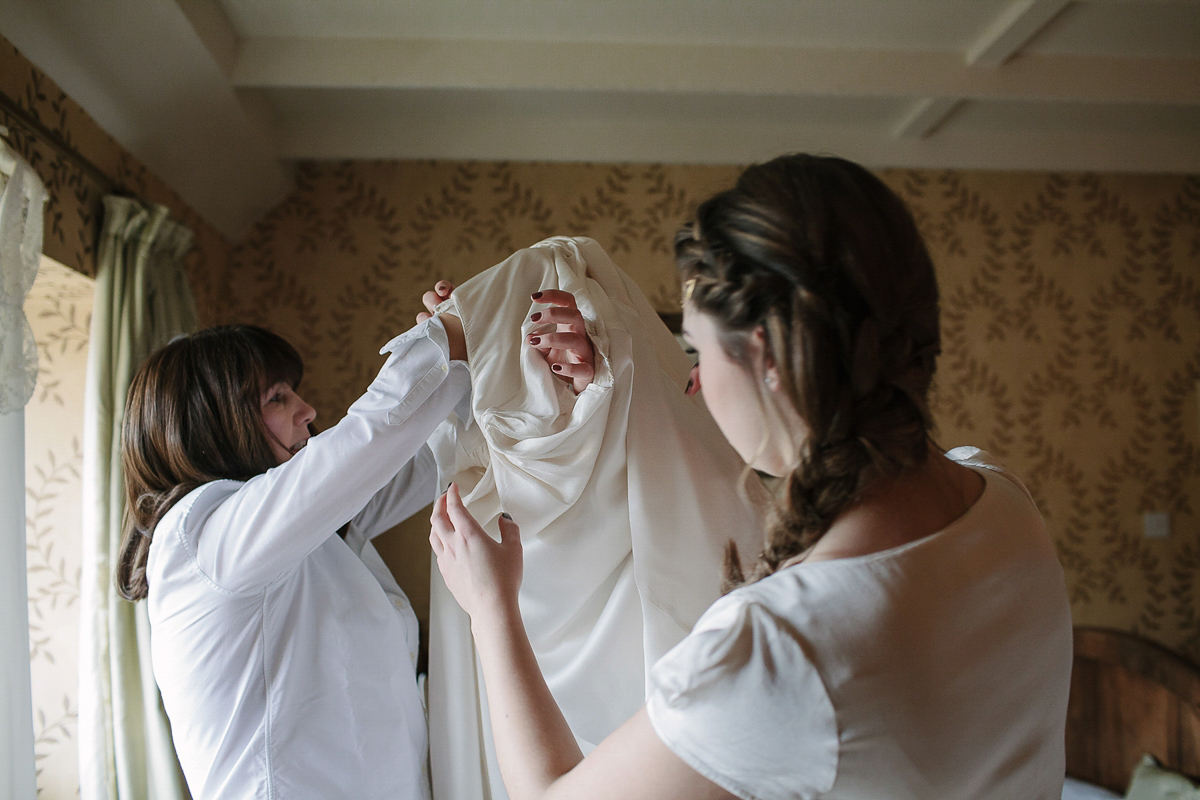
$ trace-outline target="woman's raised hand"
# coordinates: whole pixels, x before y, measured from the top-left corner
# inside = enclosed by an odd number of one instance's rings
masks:
[[[422,297],[422,302],[427,310],[416,315],[416,320],[418,323],[430,318],[439,304],[446,299],[449,298],[455,287],[450,281],[442,280],[437,283],[433,290],[425,292]]]
[[[477,622],[478,615],[493,612],[517,614],[517,596],[522,576],[522,547],[517,524],[508,515],[502,515],[498,523],[502,541],[498,542],[485,532],[463,505],[457,485],[452,483],[447,491],[435,501],[430,519],[431,525],[430,543],[437,558],[439,569],[447,586],[462,608]]]
[[[529,319],[538,325],[527,337],[526,341],[543,355],[555,374],[570,383],[576,394],[583,391],[593,380],[595,359],[594,348],[586,333],[583,317],[571,293],[557,290],[545,290],[532,294],[531,299],[536,303],[545,304],[551,307],[533,313]]]
[[[460,320],[456,315],[444,314],[442,318],[444,327],[446,331],[451,360],[467,360],[468,356],[466,346],[464,330]],[[423,304],[427,311],[416,314],[416,321],[420,323],[430,318],[439,304],[449,298],[455,287],[450,281],[442,280],[437,283],[433,290],[425,292],[422,297]]]

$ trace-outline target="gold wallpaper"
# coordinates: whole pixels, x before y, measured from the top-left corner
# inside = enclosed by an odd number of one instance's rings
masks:
[[[125,150],[78,105],[7,40],[0,36],[0,93],[60,139],[67,147],[94,165],[99,175],[47,143],[44,138],[31,132],[0,106],[0,123],[10,128],[7,143],[31,165],[48,189],[49,198],[46,206],[43,252],[52,259],[94,278],[96,251],[100,230],[103,195],[112,192],[167,206],[173,219],[187,226],[194,235],[194,247],[185,260],[196,289],[197,310],[202,320],[214,320],[227,288],[211,276],[228,274],[230,245],[219,232],[201,218],[165,184]]]
[[[942,283],[945,346],[934,400],[941,445],[975,444],[995,453],[1027,481],[1047,521],[1065,566],[1076,622],[1134,631],[1200,661],[1200,400],[1200,178],[1173,176],[914,171],[880,173],[910,204],[930,244]],[[223,317],[267,325],[297,344],[308,365],[302,393],[318,409],[320,425],[334,423],[382,364],[377,348],[412,323],[421,292],[442,276],[459,282],[551,233],[595,237],[662,311],[677,310],[678,292],[669,250],[674,231],[697,201],[730,183],[739,170],[731,167],[362,161],[301,164],[297,189],[235,248]],[[382,550],[421,614],[427,607],[428,557],[425,525],[420,519],[384,539]],[[1168,539],[1149,539],[1141,535],[1144,511],[1169,511],[1173,530]]]

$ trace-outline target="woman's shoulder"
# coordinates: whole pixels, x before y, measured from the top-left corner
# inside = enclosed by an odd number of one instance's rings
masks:
[[[809,628],[820,623],[816,612],[828,614],[828,593],[835,588],[834,584],[796,569],[785,569],[755,582],[735,589],[713,603],[695,624],[692,632],[727,638],[750,637],[759,640],[758,647],[769,646],[784,634],[783,638],[792,643],[797,637],[807,638]]]
[[[686,696],[695,699],[720,687],[720,691],[760,698],[774,694],[806,698],[814,702],[826,694],[819,671],[811,657],[813,646],[819,647],[819,614],[827,613],[827,608],[810,615],[811,608],[790,588],[779,588],[790,578],[778,574],[733,591],[716,601],[697,622],[690,633],[654,666],[652,685],[670,703]],[[766,688],[785,673],[788,686]]]
[[[214,510],[226,499],[235,493],[244,483],[240,481],[223,479],[209,482],[196,487],[183,496],[160,520],[155,529],[154,537],[156,541],[165,533],[173,531],[186,536],[190,532],[196,531]]]
[[[243,482],[231,480],[217,480],[200,485],[187,493],[164,514],[155,527],[147,559],[147,574],[149,579],[151,600],[158,595],[166,577],[197,574],[197,535],[203,528],[203,523],[222,502],[236,492]]]
[[[948,450],[945,454],[947,458],[961,466],[976,470],[987,475],[1003,477],[1013,487],[1017,488],[1030,502],[1034,503],[1032,495],[1022,481],[997,458],[990,453],[980,448],[973,446],[960,446]]]

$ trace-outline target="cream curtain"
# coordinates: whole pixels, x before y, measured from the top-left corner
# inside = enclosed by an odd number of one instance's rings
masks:
[[[23,800],[35,798],[36,788],[30,676],[27,584],[26,580],[24,406],[33,394],[37,371],[37,349],[22,307],[36,276],[41,251],[45,189],[29,165],[21,160],[0,140],[0,682],[0,796]]]
[[[80,792],[82,800],[169,800],[188,796],[170,738],[170,730],[150,667],[148,628],[144,603],[131,604],[117,596],[114,579],[124,506],[120,452],[120,431],[126,394],[134,371],[149,354],[175,336],[195,329],[196,315],[182,260],[191,246],[192,233],[168,219],[166,207],[148,207],[127,198],[105,197],[105,216],[100,245],[86,384],[83,459],[83,567],[81,580],[79,745],[80,749]]]

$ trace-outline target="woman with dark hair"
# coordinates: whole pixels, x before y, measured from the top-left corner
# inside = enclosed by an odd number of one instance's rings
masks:
[[[189,790],[194,798],[283,797],[428,798],[426,719],[416,677],[417,621],[409,602],[369,540],[424,507],[436,494],[436,464],[425,442],[436,426],[470,397],[462,323],[451,315],[426,319],[382,348],[389,358],[368,389],[338,424],[316,436],[310,435],[315,412],[297,393],[303,369],[299,355],[284,339],[254,326],[220,326],[177,339],[149,357],[132,380],[124,415],[122,454],[128,511],[117,571],[118,589],[127,600],[148,599],[152,664]],[[564,325],[566,349],[543,353],[551,365],[567,359],[571,376],[585,384],[591,345],[568,332],[581,318]]]
[[[722,431],[751,467],[784,478],[764,546],[747,579],[733,550],[726,578],[734,589],[711,607],[682,642],[659,661],[649,674],[646,706],[584,759],[542,679],[515,604],[523,560],[516,521],[505,521],[499,543],[483,534],[452,486],[434,505],[431,540],[443,577],[470,618],[485,681],[499,765],[512,800],[536,798],[894,798],[1058,798],[1064,774],[1064,728],[1071,659],[1071,623],[1062,571],[1036,508],[1020,483],[971,447],[943,453],[933,446],[928,396],[940,347],[936,277],[925,246],[904,203],[870,172],[842,159],[795,155],[747,169],[734,188],[705,201],[675,243],[683,285],[685,335],[701,356],[688,391],[700,391]]]

